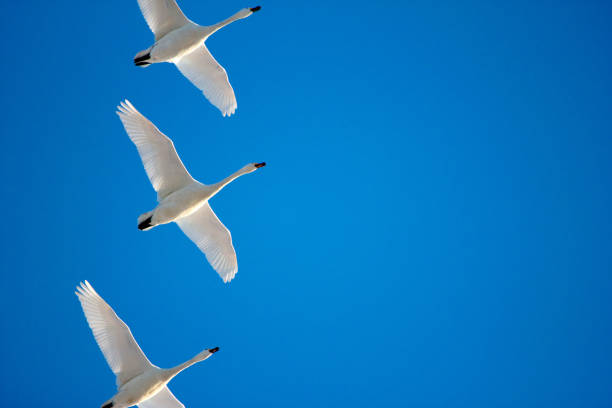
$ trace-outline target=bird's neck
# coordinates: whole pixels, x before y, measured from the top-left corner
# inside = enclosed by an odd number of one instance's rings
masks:
[[[218,23],[208,27],[211,30],[209,35],[213,34],[215,32],[225,26],[231,23],[240,19],[246,18],[248,16],[245,12],[245,10],[241,10],[230,17]]]
[[[240,170],[227,177],[221,181],[210,186],[212,190],[210,197],[214,196],[216,194],[228,184],[235,180],[237,178],[241,176],[250,172],[250,170],[245,168],[244,168]]]
[[[172,368],[164,370],[166,377],[166,381],[170,381],[173,377],[187,368],[191,366],[208,358],[212,354],[208,350],[204,350],[189,360]]]

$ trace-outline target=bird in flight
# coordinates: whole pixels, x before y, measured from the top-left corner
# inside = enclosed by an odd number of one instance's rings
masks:
[[[89,325],[100,348],[108,364],[116,376],[117,393],[109,400],[104,403],[101,408],[122,408],[137,405],[141,408],[184,408],[168,388],[167,383],[175,376],[188,367],[206,359],[219,350],[218,347],[204,350],[191,359],[173,368],[163,369],[151,364],[135,340],[129,328],[86,280],[78,285],[76,292]]]
[[[138,216],[138,229],[148,230],[158,225],[176,222],[184,233],[199,247],[215,270],[226,283],[233,279],[237,271],[237,260],[230,232],[221,222],[210,207],[208,201],[230,182],[243,175],[253,172],[267,164],[265,162],[248,164],[241,169],[219,182],[211,185],[205,185],[193,179],[184,166],[176,151],[172,140],[159,131],[155,125],[134,108],[130,102],[126,100],[118,106],[117,113],[129,137],[136,146],[147,174],[158,196],[157,208]]]
[[[237,104],[233,89],[229,82],[225,69],[215,60],[206,47],[205,42],[208,37],[221,28],[237,20],[246,18],[262,7],[245,8],[228,18],[216,24],[209,26],[200,26],[185,17],[175,0],[137,0],[148,25],[155,35],[155,43],[150,47],[138,53],[134,59],[135,65],[145,67],[153,63],[166,62],[174,63],[184,76],[188,78],[224,116],[229,116],[235,112]]]

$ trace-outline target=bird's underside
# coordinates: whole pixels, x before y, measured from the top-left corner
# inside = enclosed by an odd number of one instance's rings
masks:
[[[164,223],[176,222],[183,231],[198,247],[205,255],[210,264],[225,282],[232,280],[237,272],[238,266],[230,232],[220,221],[206,200],[225,185],[241,175],[252,172],[265,165],[265,163],[252,163],[220,182],[212,186],[204,186],[196,181],[190,176],[179,157],[171,140],[165,135],[127,101],[120,103],[117,112],[130,138],[137,148],[150,181],[157,192],[160,203],[154,210],[141,215],[138,220],[138,229],[147,230]],[[195,211],[190,210],[197,207]]]
[[[211,26],[200,26],[187,19],[174,0],[137,0],[143,15],[155,37],[156,43],[148,49],[139,52],[134,59],[135,66],[145,67],[158,62],[173,62],[182,74],[199,89],[210,102],[220,110],[223,116],[231,116],[237,108],[237,101],[226,71],[209,52],[204,42],[208,36],[224,26],[237,20],[245,18],[260,10],[260,6],[241,10],[226,20]]]

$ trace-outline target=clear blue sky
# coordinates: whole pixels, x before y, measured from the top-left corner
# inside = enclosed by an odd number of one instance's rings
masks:
[[[97,407],[114,393],[114,379],[94,341],[73,291],[79,281],[87,278],[125,320],[151,361],[163,367],[180,363],[205,347],[220,346],[218,355],[176,377],[170,387],[187,407],[609,407],[612,403],[612,239],[612,113],[611,6],[606,2],[490,2],[368,1],[304,2],[262,1],[262,11],[219,32],[207,42],[210,50],[227,70],[239,101],[236,116],[224,119],[171,64],[134,68],[132,56],[153,42],[136,1],[71,2],[3,2],[0,7],[2,53],[0,109],[3,235],[0,293],[0,405],[15,407]],[[173,224],[142,233],[136,229],[136,217],[155,206],[155,196],[134,148],[114,112],[117,102],[126,97],[173,139],[187,167],[201,182],[215,182],[249,162],[266,161],[269,166],[232,184],[210,204],[232,232],[239,262],[237,280],[225,286],[197,249]],[[180,0],[186,15],[200,24],[212,24],[255,2]]]

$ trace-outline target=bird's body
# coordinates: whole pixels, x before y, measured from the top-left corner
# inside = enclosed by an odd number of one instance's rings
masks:
[[[150,227],[144,229],[149,229],[155,226],[172,222],[175,222],[188,216],[199,210],[203,206],[227,184],[240,175],[249,173],[253,171],[252,165],[248,165],[224,181],[210,185],[205,185],[195,180],[185,186],[163,198],[155,209],[139,216],[139,224],[150,217]]]
[[[218,347],[204,350],[191,359],[175,367],[167,369],[160,368],[150,363],[136,342],[129,328],[116,314],[113,310],[100,296],[86,280],[77,289],[76,293],[81,303],[85,315],[92,332],[110,367],[117,377],[116,383],[118,390],[114,396],[103,404],[101,408],[122,408],[138,405],[142,408],[184,408],[167,387],[168,382],[175,376],[186,368],[209,357],[218,350]]]
[[[129,407],[140,403],[149,399],[159,392],[170,380],[164,370],[157,367],[152,367],[151,369],[137,376],[119,388],[117,394],[102,406],[106,405],[112,402],[114,407],[119,407],[124,406]]]
[[[139,224],[143,221],[150,217],[150,224],[153,224],[147,230],[155,226],[172,222],[189,215],[196,211],[203,205],[215,194],[214,190],[211,186],[207,186],[194,180],[192,183],[172,193],[160,201],[158,205],[153,211],[143,214],[139,218]]]
[[[154,63],[167,62],[173,63],[181,59],[184,55],[192,53],[196,48],[200,47],[209,35],[210,30],[205,27],[200,26],[189,21],[187,24],[174,30],[167,34],[158,41],[150,48],[139,53],[149,54],[149,58],[145,61],[150,64]]]
[[[195,86],[199,88],[210,102],[222,111],[223,116],[232,115],[237,107],[234,91],[229,82],[226,71],[212,56],[204,44],[207,38],[219,29],[235,21],[250,16],[253,12],[258,11],[260,7],[242,9],[229,18],[211,26],[201,26],[186,18],[174,0],[137,0],[142,12],[150,28],[155,35],[155,43],[149,48],[139,52],[134,59],[135,65],[145,67],[151,64],[165,62],[175,63],[178,68]]]
[[[157,129],[154,125],[134,108],[129,102],[125,100],[118,108],[118,114],[129,136],[136,146],[150,180],[158,194],[158,203],[157,208],[138,216],[138,229],[147,230],[159,225],[176,222],[185,233],[205,254],[208,260],[224,281],[229,282],[237,273],[237,260],[230,233],[216,216],[207,201],[228,184],[240,176],[250,173],[265,165],[265,163],[256,163],[248,164],[238,171],[218,183],[206,185],[194,180],[185,168],[178,155],[171,140]]]

